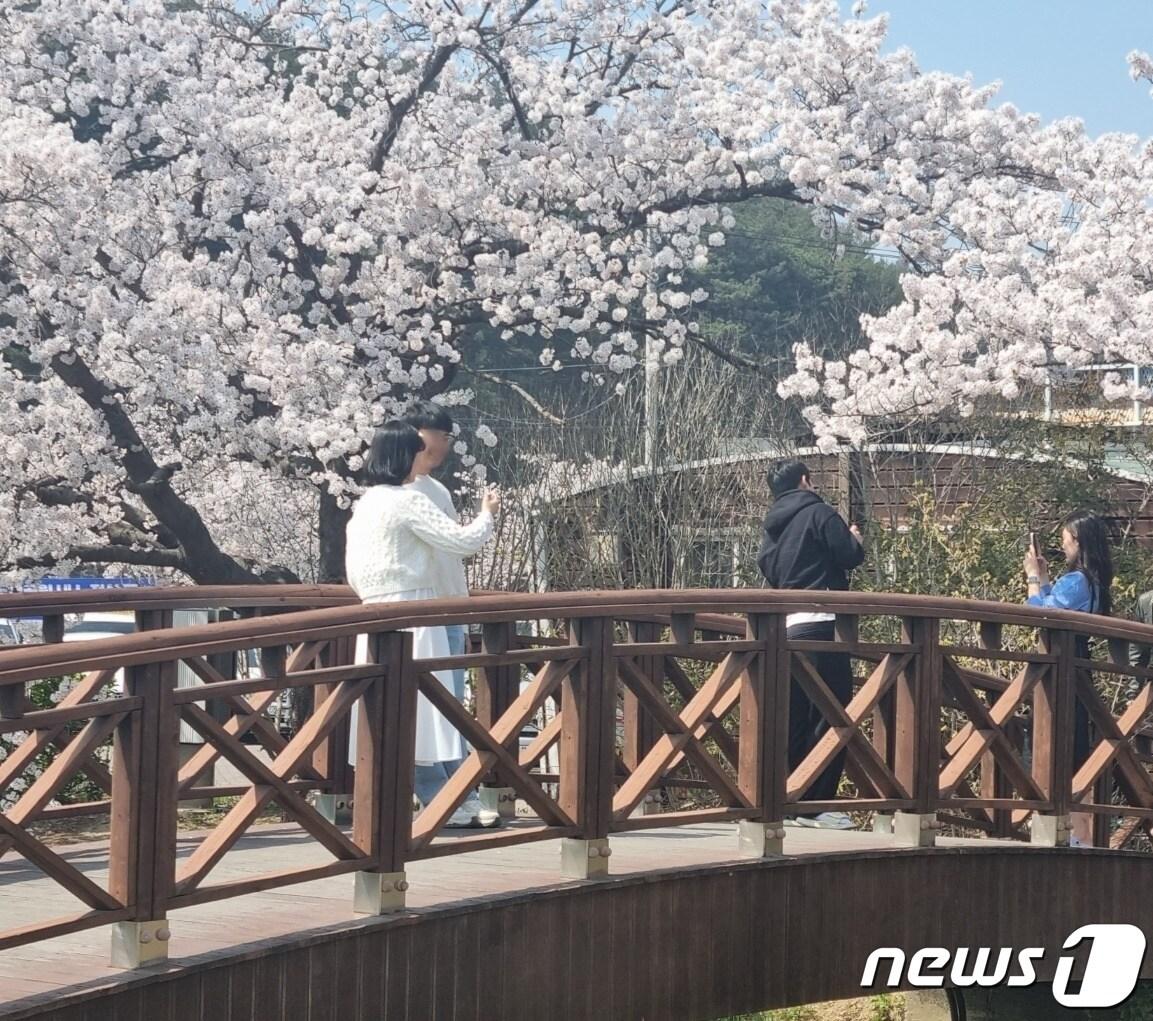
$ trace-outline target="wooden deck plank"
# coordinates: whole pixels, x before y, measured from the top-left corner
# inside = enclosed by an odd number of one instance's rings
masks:
[[[338,876],[182,909],[172,914],[171,968],[190,958],[229,956],[262,943],[352,923],[350,876]],[[409,988],[405,962],[384,960],[353,962],[326,956],[325,962],[312,961],[312,983],[323,981],[329,993],[299,988],[293,968],[278,976],[240,969],[222,984],[205,982],[201,1006],[205,1017],[233,1016],[262,991],[281,985],[286,1002],[310,1002],[317,1021],[358,997],[376,997],[386,1008],[410,1006],[433,992]],[[540,842],[448,856],[409,864],[409,907],[418,912],[447,904],[503,894],[562,886],[558,844]],[[134,974],[108,968],[109,930],[104,926],[0,953],[0,1018],[19,1000],[134,980]],[[737,861],[735,824],[711,823],[687,827],[619,833],[612,837],[614,875]],[[210,881],[219,882],[263,872],[323,863],[327,854],[294,825],[255,826],[217,867]],[[23,859],[9,856],[0,866],[0,919],[7,928],[70,911],[77,902]],[[870,833],[790,829],[786,847],[790,855],[891,848],[892,837]],[[630,940],[660,929],[661,918],[621,918],[619,931],[592,931],[588,916],[568,919],[590,941]],[[60,855],[99,884],[107,877],[106,846],[77,844],[58,848]],[[499,966],[459,979],[475,986],[477,1003],[471,1010],[486,1013],[502,1001]],[[474,941],[487,952],[502,943],[505,956],[532,951],[521,943],[526,933],[495,932],[478,920]],[[463,948],[442,940],[427,947],[429,976],[450,972],[466,955]],[[182,834],[177,857],[190,856],[202,834]],[[313,952],[330,956],[336,944]],[[604,959],[590,950],[588,963]],[[553,976],[561,984],[574,976]],[[611,967],[603,977],[612,984]]]

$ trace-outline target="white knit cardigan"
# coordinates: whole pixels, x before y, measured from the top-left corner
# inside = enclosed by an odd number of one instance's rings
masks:
[[[357,503],[347,527],[346,574],[349,583],[362,601],[375,600],[397,593],[435,588],[434,551],[439,550],[461,556],[468,556],[478,551],[493,534],[493,518],[484,510],[470,523],[462,526],[453,521],[423,493],[397,486],[380,485],[369,488]]]

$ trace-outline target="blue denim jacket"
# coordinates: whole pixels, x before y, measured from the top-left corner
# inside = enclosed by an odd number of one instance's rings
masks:
[[[1074,610],[1085,612],[1095,612],[1098,601],[1096,591],[1083,572],[1076,570],[1063,575],[1055,582],[1042,587],[1038,595],[1029,596],[1026,601],[1029,605]]]

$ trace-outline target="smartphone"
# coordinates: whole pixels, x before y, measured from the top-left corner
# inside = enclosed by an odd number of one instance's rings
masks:
[[[1041,554],[1036,538],[1036,532],[1029,532],[1029,549],[1034,556],[1039,558]]]

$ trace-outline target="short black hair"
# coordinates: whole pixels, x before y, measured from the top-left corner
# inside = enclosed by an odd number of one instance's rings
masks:
[[[797,459],[787,459],[773,463],[770,467],[768,473],[768,482],[773,496],[778,496],[797,489],[803,479],[809,476],[809,469],[805,463]]]
[[[452,433],[454,428],[453,420],[444,406],[431,401],[417,401],[408,407],[403,416],[403,420],[418,430],[423,429],[430,429]]]
[[[395,419],[385,423],[375,432],[363,467],[362,476],[365,485],[384,485],[397,486],[402,484],[411,476],[416,455],[424,449],[424,443],[415,427],[407,421]]]

